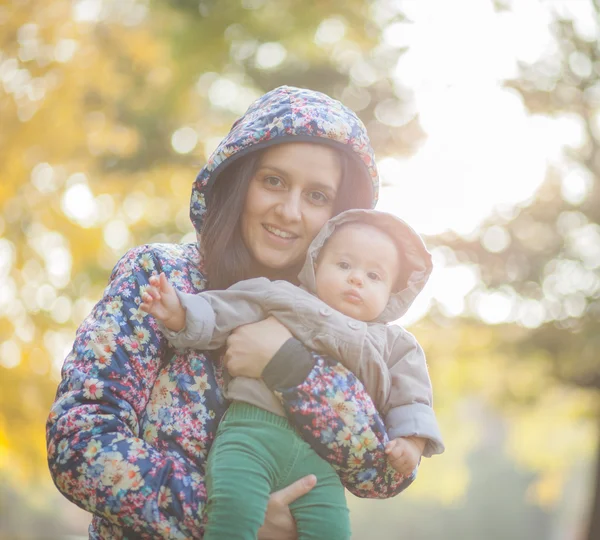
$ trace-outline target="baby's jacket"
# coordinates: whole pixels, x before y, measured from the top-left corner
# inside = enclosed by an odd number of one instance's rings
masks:
[[[382,415],[390,438],[416,436],[428,439],[423,455],[427,457],[445,451],[432,404],[432,390],[424,353],[414,337],[400,326],[391,324],[405,313],[425,284],[432,270],[431,257],[418,234],[402,220],[390,214],[371,210],[348,210],[328,221],[310,245],[305,263],[299,275],[301,288],[286,281],[271,281],[266,278],[257,278],[238,282],[225,290],[207,291],[196,294],[177,293],[186,311],[186,327],[177,333],[160,326],[173,347],[214,350],[224,346],[230,333],[239,326],[260,321],[272,314],[300,341],[308,348],[336,359],[360,379]],[[321,249],[336,228],[342,224],[355,221],[374,225],[388,233],[398,243],[403,274],[397,282],[404,284],[397,292],[393,292],[384,311],[375,321],[367,322],[355,320],[330,307],[315,296],[315,262]],[[247,402],[281,416],[286,416],[280,403],[262,380],[235,376],[230,380],[224,393],[228,399]]]

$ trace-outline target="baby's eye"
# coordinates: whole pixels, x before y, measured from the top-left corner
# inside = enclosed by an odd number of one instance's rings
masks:
[[[370,278],[369,279],[376,281],[380,281],[381,279],[381,277],[375,272],[370,272],[366,275]]]
[[[337,263],[337,265],[338,267],[344,270],[346,270],[350,269],[350,265],[347,262],[341,261]]]

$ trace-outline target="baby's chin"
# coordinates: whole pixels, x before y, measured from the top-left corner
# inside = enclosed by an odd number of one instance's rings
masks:
[[[365,312],[365,309],[361,309],[363,306],[357,306],[343,302],[336,306],[332,306],[338,311],[347,316],[356,320],[364,322],[368,322],[372,321],[378,317],[378,314],[374,317],[370,314]]]

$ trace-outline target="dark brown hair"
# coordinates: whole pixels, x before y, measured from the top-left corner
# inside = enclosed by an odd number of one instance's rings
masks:
[[[253,277],[254,261],[244,242],[241,229],[241,217],[244,209],[249,183],[257,170],[264,150],[258,150],[241,158],[227,167],[216,180],[208,197],[207,210],[202,228],[200,245],[204,261],[204,271],[211,289],[224,289],[239,281]],[[372,199],[372,187],[362,164],[357,164],[346,152],[338,151],[341,163],[342,178],[335,201],[333,216],[352,208],[370,208]]]

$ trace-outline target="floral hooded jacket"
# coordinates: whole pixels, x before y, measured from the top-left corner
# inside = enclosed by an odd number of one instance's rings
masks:
[[[141,246],[128,251],[116,265],[101,299],[78,329],[74,345],[63,366],[61,382],[47,422],[48,465],[57,488],[72,502],[95,514],[89,531],[91,539],[162,538],[201,538],[205,498],[204,467],[219,421],[227,406],[222,393],[222,367],[207,355],[195,350],[174,351],[151,318],[138,308],[150,276],[163,271],[171,283],[182,292],[197,293],[207,288],[198,244],[179,244],[155,244]],[[358,378],[334,361],[314,354],[315,365],[302,385],[285,390],[280,397],[287,416],[316,451],[334,466],[345,486],[359,497],[383,498],[395,495],[409,484],[387,464],[383,450],[387,439],[385,426]],[[341,148],[352,156],[367,181],[376,203],[378,177],[371,148],[362,122],[342,104],[319,92],[282,86],[264,95],[233,125],[230,133],[213,153],[193,185],[190,215],[197,231],[201,231],[209,190],[225,166],[250,151],[273,144],[289,141],[315,140]]]

